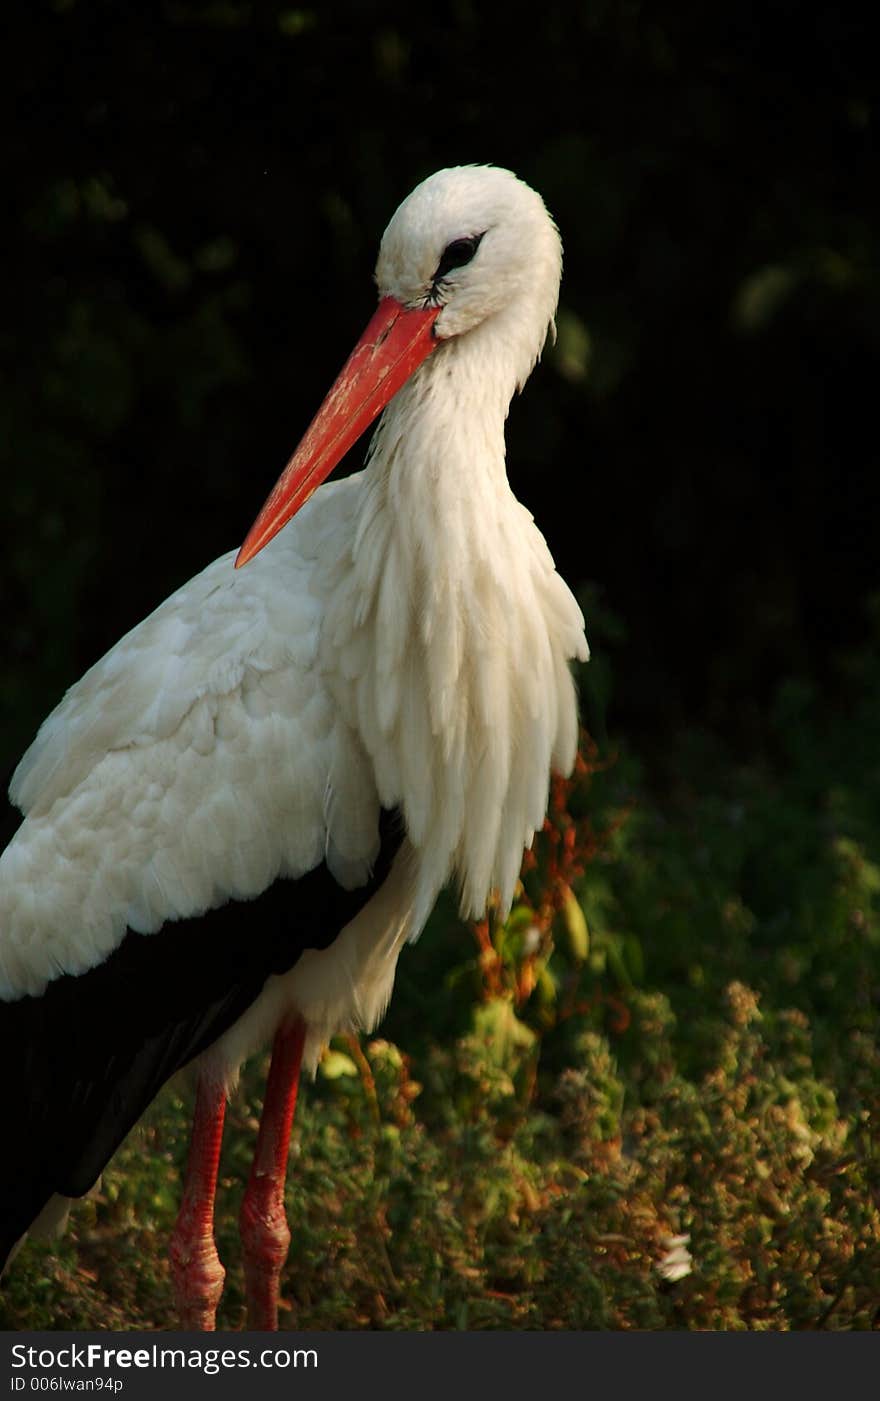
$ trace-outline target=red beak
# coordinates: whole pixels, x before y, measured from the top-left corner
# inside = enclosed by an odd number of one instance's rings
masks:
[[[437,345],[432,329],[439,307],[406,309],[392,297],[384,297],[252,526],[234,563],[237,569],[254,557],[304,504],[398,390]]]

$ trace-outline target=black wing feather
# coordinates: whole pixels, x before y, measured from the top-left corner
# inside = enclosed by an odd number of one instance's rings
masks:
[[[323,863],[297,880],[278,880],[254,901],[228,903],[196,919],[176,920],[150,936],[128,931],[121,945],[99,966],[79,976],[63,976],[49,984],[43,995],[0,1004],[0,1054],[6,1078],[4,1117],[6,1146],[0,1157],[0,1265],[54,1193],[78,1197],[90,1189],[119,1145],[168,1079],[228,1030],[256,999],[269,976],[290,970],[306,948],[326,948],[383,883],[403,837],[398,812],[381,813],[381,848],[368,883],[354,890],[343,890]]]

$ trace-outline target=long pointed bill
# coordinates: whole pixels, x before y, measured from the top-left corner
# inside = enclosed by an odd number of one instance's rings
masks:
[[[439,308],[406,309],[392,297],[382,298],[376,311],[254,523],[235,561],[236,569],[249,561],[274,537],[306,501],[436,345],[432,330]]]

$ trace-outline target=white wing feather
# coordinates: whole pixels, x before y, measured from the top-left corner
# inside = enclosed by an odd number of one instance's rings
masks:
[[[194,916],[229,899],[255,897],[278,876],[299,876],[324,858],[345,887],[362,883],[376,854],[378,803],[370,765],[355,733],[342,720],[316,661],[323,600],[313,587],[316,539],[352,530],[353,492],[342,482],[331,488],[247,568],[236,573],[232,554],[224,555],[167,600],[84,675],[47,719],[15,773],[9,794],[28,816],[0,860],[0,996],[37,993],[60,972],[79,973],[99,962],[121,941],[127,927],[148,934],[169,919]]]

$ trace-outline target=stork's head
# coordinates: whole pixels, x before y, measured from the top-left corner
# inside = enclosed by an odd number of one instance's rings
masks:
[[[561,246],[558,233],[540,197],[509,171],[493,167],[471,166],[441,170],[424,181],[399,205],[382,238],[376,270],[380,296],[391,296],[406,308],[431,307],[440,308],[433,326],[434,336],[441,340],[459,336],[500,313],[530,314],[541,344],[555,310],[561,271]]]
[[[257,518],[236,560],[236,568],[257,554],[305,502],[403,384],[439,345],[451,354],[456,339],[488,343],[508,361],[513,382],[521,385],[537,360],[556,308],[561,270],[561,247],[558,233],[539,196],[508,171],[494,167],[472,166],[441,170],[424,181],[398,207],[383,236],[375,272],[381,303]]]

